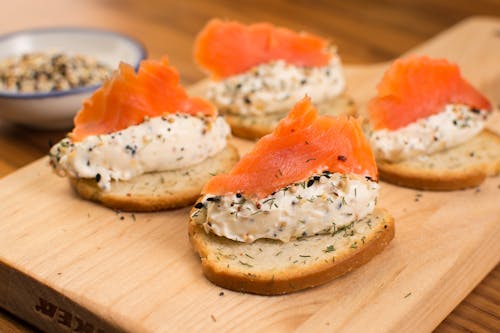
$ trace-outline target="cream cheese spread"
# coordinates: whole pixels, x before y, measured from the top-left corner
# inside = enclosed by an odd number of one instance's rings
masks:
[[[260,200],[251,200],[240,194],[235,194],[220,196],[205,194],[195,207],[192,213],[191,217],[194,222],[202,225],[206,231],[240,242],[252,242],[261,238],[275,239],[285,242],[298,238],[317,234],[332,233],[341,228],[370,214],[376,206],[379,189],[378,183],[357,175],[345,175],[338,173],[325,172],[298,183],[292,184]]]
[[[57,172],[62,175],[67,174],[76,178],[95,178],[102,189],[109,189],[111,180],[128,180],[138,175],[149,172],[174,170],[187,167],[198,163],[222,150],[226,145],[230,129],[228,125],[222,117],[214,117],[194,116],[183,114],[173,114],[159,117],[147,118],[141,123],[110,134],[89,136],[78,142],[73,142],[68,138],[64,139],[50,149],[50,154],[51,163]]]
[[[370,142],[377,159],[395,162],[415,156],[425,154],[429,154],[453,147],[467,141],[472,137],[479,133],[484,127],[488,112],[483,110],[477,110],[465,105],[454,105],[450,104],[445,106],[444,111],[419,120],[397,130],[389,130],[385,129],[374,131],[370,136]]]
[[[345,80],[340,59],[334,52],[330,61],[325,67],[302,67],[289,64],[282,60],[274,61],[257,66],[242,74],[232,76],[220,81],[211,81],[207,90],[205,97],[209,99],[223,111],[245,115],[259,115],[273,113],[279,113],[290,110],[296,102],[304,96],[309,95],[313,102],[318,102],[338,96],[345,90]]]

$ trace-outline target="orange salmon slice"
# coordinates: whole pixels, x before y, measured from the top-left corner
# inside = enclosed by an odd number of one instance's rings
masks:
[[[145,60],[141,62],[138,72],[134,71],[133,67],[125,63],[121,63],[117,72],[107,81],[89,98],[83,102],[82,108],[77,114],[74,119],[75,126],[70,136],[73,141],[79,141],[90,135],[95,135],[112,133],[143,122],[146,117],[153,117],[176,113],[212,115],[216,113],[215,107],[210,103],[200,98],[192,98],[188,96],[185,90],[180,84],[178,71],[170,65],[168,58],[164,57],[160,60]]]
[[[327,50],[329,41],[311,34],[295,32],[286,28],[276,27],[269,23],[259,23],[248,25],[244,25],[238,22],[213,19],[201,30],[196,39],[194,50],[195,59],[200,66],[209,71],[214,79],[220,79],[247,71],[257,65],[275,60],[283,60],[288,63],[298,66],[326,66],[332,56]]]
[[[363,134],[358,120],[347,116],[337,117],[319,116],[309,97],[305,97],[297,103],[287,117],[280,121],[274,132],[261,138],[250,152],[238,162],[229,174],[219,175],[212,178],[203,189],[203,193],[208,194],[220,195],[240,193],[261,198],[266,196],[293,183],[299,182],[325,171],[338,172],[345,174],[353,173],[377,180],[377,169],[374,157],[368,142]]]
[[[368,106],[371,123],[375,129],[384,129],[395,130],[423,118],[442,112],[446,104],[464,104],[476,109],[491,110],[491,104],[486,98],[461,76],[458,66],[444,59],[434,59],[424,56],[396,60],[385,73],[377,87],[377,96],[370,101]]]

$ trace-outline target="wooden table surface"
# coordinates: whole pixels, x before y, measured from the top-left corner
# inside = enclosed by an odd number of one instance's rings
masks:
[[[473,15],[486,15],[500,17],[500,0],[417,1],[341,1],[268,1],[258,0],[242,2],[221,1],[119,0],[18,0],[2,3],[0,10],[0,34],[22,29],[46,26],[80,26],[103,27],[126,33],[141,40],[148,50],[151,57],[168,54],[173,64],[179,68],[184,84],[194,83],[203,76],[194,63],[192,57],[192,42],[197,32],[210,17],[218,17],[235,19],[245,22],[268,21],[295,29],[300,29],[332,38],[338,46],[345,64],[382,62],[389,60],[467,17]],[[497,266],[474,290],[437,328],[435,332],[491,332],[500,330],[500,266]],[[46,132],[31,130],[0,121],[0,178],[47,154],[49,140],[55,142],[64,136],[64,132]],[[32,332],[37,330],[0,309],[0,332]]]

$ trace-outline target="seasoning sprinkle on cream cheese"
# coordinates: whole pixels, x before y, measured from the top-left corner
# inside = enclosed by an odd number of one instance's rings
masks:
[[[450,104],[445,106],[444,111],[419,120],[397,130],[377,130],[370,134],[370,142],[377,158],[383,160],[395,162],[415,156],[433,153],[439,151],[456,146],[467,141],[474,136],[483,130],[488,115],[488,111],[474,109],[465,105],[454,105]]]
[[[57,172],[62,175],[66,174],[78,178],[95,178],[101,189],[110,190],[111,180],[128,180],[138,175],[149,172],[174,170],[192,166],[217,153],[225,148],[230,131],[229,127],[222,117],[192,116],[185,114],[171,114],[159,117],[146,118],[144,122],[110,134],[88,136],[84,140],[73,143],[68,137],[51,148],[49,156],[52,164]]]
[[[289,64],[282,60],[274,61],[257,66],[242,74],[232,76],[220,81],[211,81],[205,97],[214,102],[220,109],[237,114],[258,115],[287,111],[300,99],[305,95],[309,95],[313,101],[320,101],[330,99],[339,95],[345,90],[345,81],[339,56],[332,50],[332,57],[328,65],[323,67],[301,67]]]
[[[334,233],[337,229],[363,218],[371,213],[376,205],[379,188],[378,184],[359,175],[324,172],[298,183],[292,184],[260,200],[256,201],[239,194],[216,196],[207,193],[195,207],[191,217],[194,222],[203,225],[206,231],[234,240],[242,242],[252,242],[261,238],[276,239],[285,242],[302,237],[310,236],[316,234]]]

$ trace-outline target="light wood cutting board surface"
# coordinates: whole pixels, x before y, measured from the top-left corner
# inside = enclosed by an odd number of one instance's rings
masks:
[[[418,192],[382,183],[380,205],[389,209],[396,219],[396,237],[387,250],[363,267],[324,286],[286,296],[266,297],[223,291],[203,278],[199,261],[189,246],[187,235],[188,208],[169,212],[150,214],[118,213],[79,199],[70,190],[66,180],[53,175],[44,158],[0,180],[0,306],[48,331],[68,331],[64,326],[68,321],[73,328],[84,323],[106,330],[124,330],[137,332],[262,330],[283,331],[424,331],[433,329],[500,260],[500,178],[490,178],[480,188],[450,193]],[[466,76],[498,105],[500,98],[500,36],[500,20],[476,19],[459,25],[410,52],[446,57],[458,63]],[[382,65],[350,67],[346,70],[350,93],[364,106],[386,65]],[[244,151],[252,144],[235,140]],[[500,122],[492,120],[491,126],[498,131]]]

